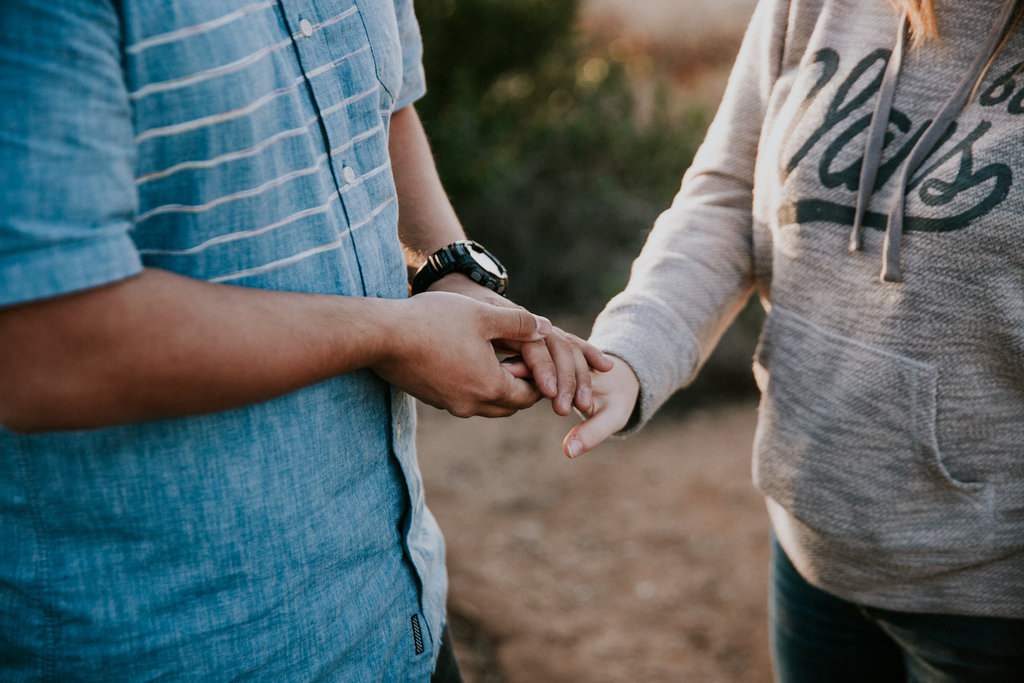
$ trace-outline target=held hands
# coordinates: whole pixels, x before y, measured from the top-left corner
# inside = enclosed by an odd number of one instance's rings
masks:
[[[565,417],[574,406],[584,417],[584,421],[575,426],[563,439],[563,452],[572,459],[596,447],[613,434],[625,427],[634,410],[639,394],[639,381],[630,366],[620,359],[603,353],[591,344],[569,333],[554,327],[542,340],[526,341],[503,339],[494,341],[498,348],[518,355],[518,360],[502,364],[509,372],[522,379],[532,379],[545,398],[551,399],[556,413]],[[451,275],[441,280],[431,288],[459,292],[501,306],[523,309],[499,295],[470,281],[461,275]]]
[[[640,387],[634,372],[624,361],[604,354],[586,341],[554,327],[547,321],[460,275],[451,275],[435,283],[429,291],[396,303],[405,308],[403,330],[409,331],[402,351],[373,368],[383,378],[425,402],[462,418],[477,415],[492,417],[508,416],[544,398],[550,399],[556,414],[566,416],[574,407],[586,417],[568,433],[563,442],[563,452],[572,458],[594,448],[626,425],[635,407]],[[495,351],[514,357],[499,363]]]
[[[444,409],[458,417],[480,416],[495,417],[507,416],[532,405],[543,397],[534,384],[510,372],[496,357],[494,344],[499,340],[513,344],[541,343],[553,330],[550,322],[521,308],[490,305],[461,295],[441,292],[426,292],[409,299],[392,301],[395,323],[384,336],[378,360],[370,366],[383,379],[430,405]]]
[[[592,410],[592,370],[603,372],[612,368],[612,360],[589,343],[558,328],[552,328],[544,336],[532,339],[504,337],[494,339],[494,350],[513,357],[501,364],[506,371],[519,380],[531,380],[542,396],[551,400],[554,412],[565,417],[574,407],[583,412]],[[430,287],[430,291],[444,291],[458,293],[497,307],[526,312],[522,307],[459,274],[451,274]]]

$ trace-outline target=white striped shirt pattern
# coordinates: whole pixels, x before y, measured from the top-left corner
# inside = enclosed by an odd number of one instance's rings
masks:
[[[387,151],[387,121],[395,105],[403,106],[423,92],[417,68],[405,75],[397,35],[377,34],[373,50],[357,5],[350,1],[316,4],[317,15],[305,16],[269,1],[251,2],[224,13],[203,16],[201,10],[184,25],[160,25],[150,14],[146,19],[156,28],[128,23],[131,40],[126,48],[128,91],[136,129],[138,211],[132,236],[145,264],[208,280],[274,288],[321,290],[307,279],[325,267],[334,293],[397,296],[399,284],[386,279],[401,269],[395,231],[397,204]],[[378,43],[397,48],[389,55]]]

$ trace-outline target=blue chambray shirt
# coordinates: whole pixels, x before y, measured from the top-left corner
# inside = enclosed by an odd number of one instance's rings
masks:
[[[446,589],[442,537],[424,502],[415,449],[412,399],[362,370],[247,409],[84,432],[23,436],[0,430],[0,680],[228,679],[390,681],[428,679],[439,644]],[[112,3],[108,0],[2,0],[0,21],[0,306],[29,301],[116,281],[151,265],[203,280],[268,289],[393,298],[406,296],[406,271],[396,230],[398,205],[386,146],[390,114],[423,94],[421,46],[410,0],[186,0]]]

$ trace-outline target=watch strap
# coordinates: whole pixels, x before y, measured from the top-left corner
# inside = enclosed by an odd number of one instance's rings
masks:
[[[507,273],[499,261],[482,246],[472,240],[459,240],[432,253],[414,275],[411,285],[411,293],[415,295],[424,291],[435,282],[453,272],[459,272],[464,274],[475,282],[500,294],[504,294],[507,286]],[[492,266],[486,269],[474,256],[474,252]]]

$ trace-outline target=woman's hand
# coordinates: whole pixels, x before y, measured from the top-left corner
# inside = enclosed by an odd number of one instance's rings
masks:
[[[563,451],[569,458],[574,458],[602,443],[607,438],[625,427],[635,408],[639,393],[639,383],[635,374],[628,364],[615,356],[605,356],[612,359],[613,365],[607,372],[595,373],[591,376],[592,402],[593,410],[583,412],[585,419],[571,430],[563,441]]]

